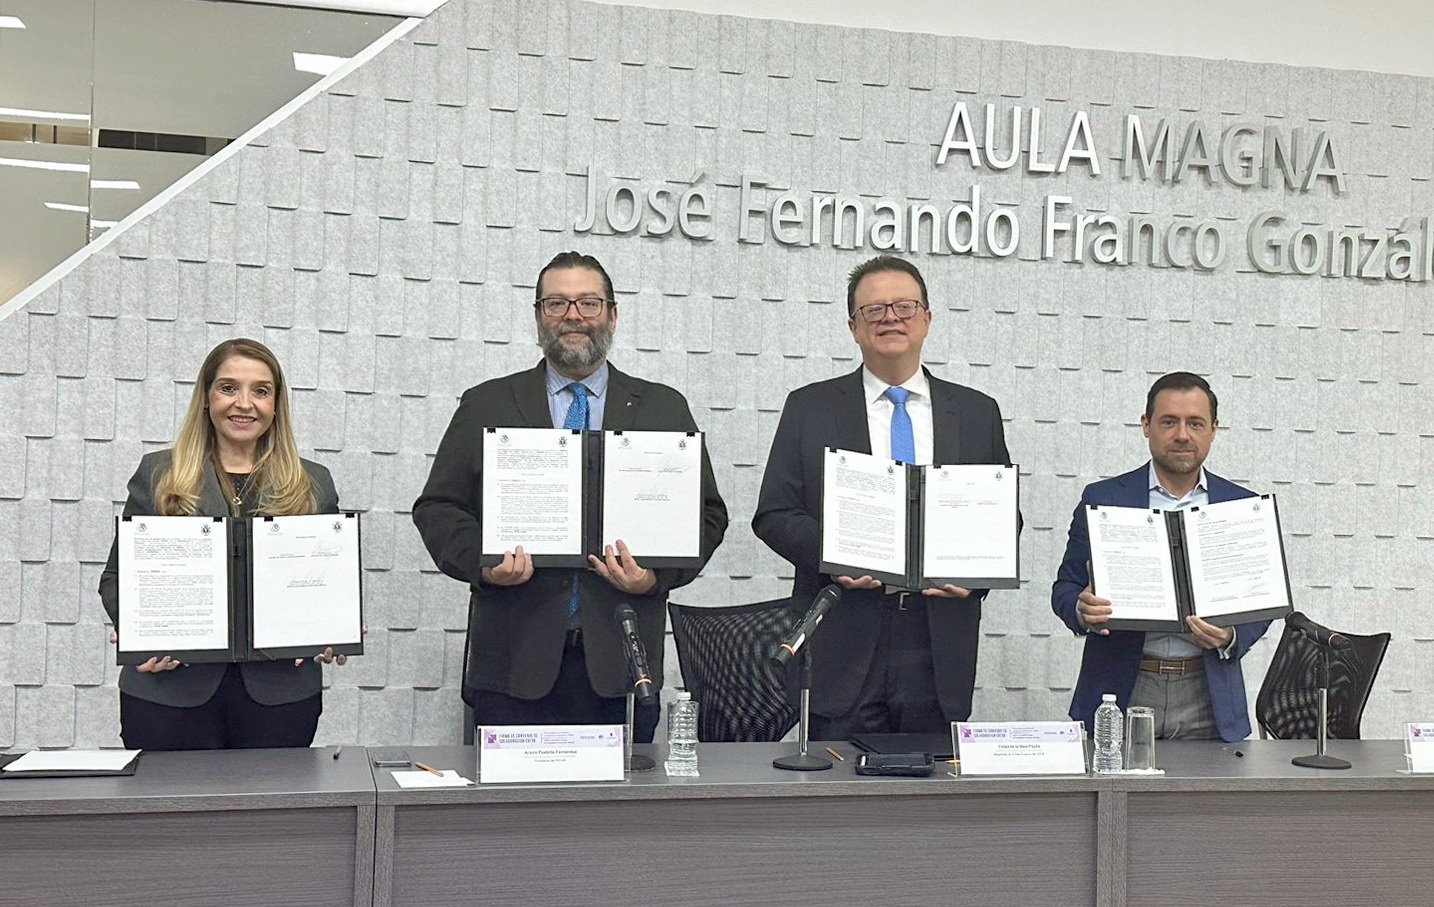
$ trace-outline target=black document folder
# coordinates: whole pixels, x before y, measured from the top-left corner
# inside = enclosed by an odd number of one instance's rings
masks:
[[[878,460],[866,454],[828,448],[823,461],[820,572],[834,576],[869,576],[891,587],[915,591],[949,584],[972,589],[1019,588],[1020,563],[1019,538],[1019,471],[1014,465],[993,464],[914,465]],[[985,501],[985,492],[969,493],[957,477],[967,470],[988,470],[1009,498],[1009,529],[983,525],[969,514],[990,503],[1005,507],[1005,500]],[[985,540],[998,537],[1003,552],[999,557],[993,552],[974,558],[949,538],[939,539],[955,521],[962,521],[968,529],[974,528]],[[876,496],[882,500],[873,513],[863,505],[831,500],[830,491],[843,475],[859,477],[847,487],[863,484],[870,488],[885,486]],[[878,550],[901,538],[900,570],[883,569],[879,562],[849,555],[868,553],[841,549],[856,539],[870,540]],[[904,501],[897,501],[894,494],[904,487]],[[898,513],[888,520],[892,501]],[[879,474],[873,480],[872,463]]]
[[[1276,496],[1269,494],[1168,511],[1087,505],[1087,522],[1092,539],[1093,593],[1111,599],[1116,610],[1105,626],[1110,629],[1179,633],[1188,631],[1185,619],[1193,614],[1219,627],[1283,617],[1293,609]],[[1097,581],[1097,575],[1132,577],[1147,590],[1157,590],[1167,603],[1159,616],[1142,616],[1149,608],[1122,614],[1119,583],[1113,592]],[[1145,548],[1120,550],[1112,555],[1096,543],[1097,537],[1110,531],[1113,526],[1121,540],[1136,537]],[[1163,528],[1165,545],[1150,545],[1147,539],[1158,538]]]
[[[117,538],[120,524],[128,524],[136,540],[147,531],[151,546],[129,563],[125,544],[120,545],[120,645],[116,649],[116,664],[141,664],[153,657],[167,655],[183,663],[216,663],[308,658],[330,646],[336,654],[363,655],[360,514],[352,512],[291,517],[215,518],[134,516],[117,517]],[[321,527],[299,532],[299,537],[312,540],[313,561],[327,561],[351,552],[353,561],[335,560],[358,597],[350,602],[352,611],[344,615],[345,633],[323,641],[303,640],[303,644],[264,644],[264,636],[274,637],[274,623],[256,625],[256,577],[282,575],[262,572],[282,569],[276,565],[306,562],[287,555],[265,562],[255,550],[258,534],[279,538],[299,523]],[[223,559],[222,569],[202,575],[226,601],[227,641],[224,645],[187,647],[183,641],[162,651],[152,648],[123,648],[128,621],[135,620],[155,633],[147,638],[154,642],[167,634],[182,635],[188,623],[198,623],[192,601],[183,600],[186,590],[196,588],[195,575],[181,571],[168,580],[177,604],[163,600],[169,591],[153,580],[138,596],[148,596],[149,611],[141,618],[126,604],[124,575],[162,577],[166,549],[191,557],[197,549],[205,552],[202,557]],[[289,615],[304,613],[292,610],[293,601],[316,588],[325,588],[323,579],[307,575],[293,577],[286,588],[257,602],[271,612],[286,608]],[[199,525],[201,539],[168,540],[159,528],[166,521],[188,520]]]
[[[609,503],[605,498],[607,459],[605,447],[609,436],[625,448],[624,436],[638,433],[573,430],[558,438],[557,443],[565,453],[577,449],[581,462],[580,539],[573,542],[580,550],[535,554],[531,544],[525,547],[535,568],[563,568],[588,569],[590,556],[603,557],[604,512]],[[633,546],[630,539],[623,539],[633,548],[632,555],[646,568],[687,568],[701,566],[701,535],[702,505],[699,473],[697,498],[691,511],[692,523],[682,529],[694,529],[695,543],[690,554],[661,554],[645,553]],[[511,439],[527,430],[487,427],[483,433],[483,444],[502,452]],[[486,469],[483,478],[482,501],[501,500],[502,483],[513,478],[496,477]],[[527,502],[524,506],[532,511],[524,514],[533,518],[532,532],[540,523],[543,512],[555,510],[554,495]],[[662,432],[680,437],[678,441],[684,451],[691,451],[691,445],[702,445],[705,437],[699,432]],[[481,567],[495,567],[503,561],[503,550],[483,550],[478,558]],[[480,546],[494,544],[489,540],[480,538]],[[482,455],[486,464],[490,452],[486,449]],[[621,507],[624,502],[618,501],[610,506]],[[552,542],[554,537],[550,536],[543,541]]]

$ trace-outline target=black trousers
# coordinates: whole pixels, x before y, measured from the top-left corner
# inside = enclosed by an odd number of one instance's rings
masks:
[[[842,716],[811,715],[810,734],[812,740],[843,740],[861,733],[941,733],[949,730],[949,723],[942,711],[936,688],[926,602],[918,595],[906,596],[906,607],[902,610],[892,598],[882,603],[882,622],[871,667],[850,710]]]
[[[306,747],[312,744],[322,707],[322,693],[293,703],[271,706],[255,702],[246,691],[238,664],[230,664],[219,687],[209,701],[197,707],[176,707],[159,704],[120,693],[121,738],[128,749],[179,750],[283,747]]]
[[[551,691],[540,699],[524,700],[493,691],[478,690],[473,692],[473,717],[477,726],[564,724],[624,724],[626,719],[626,697],[601,697],[592,688],[588,677],[581,641],[571,642],[565,649],[559,674]],[[638,706],[634,709],[634,743],[651,743],[661,716],[660,705]]]

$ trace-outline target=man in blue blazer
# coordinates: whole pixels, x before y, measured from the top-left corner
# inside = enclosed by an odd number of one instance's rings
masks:
[[[1091,727],[1103,693],[1115,693],[1119,706],[1147,706],[1155,709],[1157,736],[1168,738],[1221,738],[1229,742],[1244,739],[1251,731],[1241,664],[1242,655],[1267,631],[1268,620],[1221,628],[1194,616],[1187,618],[1188,633],[1154,633],[1107,629],[1112,603],[1092,593],[1089,574],[1090,546],[1085,513],[1086,504],[1172,510],[1254,496],[1251,492],[1202,468],[1218,428],[1216,396],[1205,379],[1185,371],[1162,376],[1150,388],[1141,425],[1149,444],[1151,461],[1131,472],[1086,486],[1073,516],[1065,555],[1052,590],[1052,608],[1073,632],[1086,638],[1081,668],[1069,715]]]

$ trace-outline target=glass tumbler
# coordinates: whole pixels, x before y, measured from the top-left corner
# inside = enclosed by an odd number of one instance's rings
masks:
[[[1153,709],[1146,707],[1133,706],[1127,709],[1125,724],[1125,769],[1129,771],[1147,771],[1154,768],[1154,746],[1155,734]]]

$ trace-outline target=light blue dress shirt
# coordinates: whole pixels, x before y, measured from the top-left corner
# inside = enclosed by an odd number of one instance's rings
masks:
[[[546,385],[553,428],[562,428],[566,419],[567,412],[574,399],[574,393],[566,387],[575,380],[558,372],[546,363]],[[605,361],[595,372],[579,381],[589,390],[589,430],[602,430],[609,376],[609,366]]]

